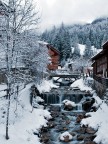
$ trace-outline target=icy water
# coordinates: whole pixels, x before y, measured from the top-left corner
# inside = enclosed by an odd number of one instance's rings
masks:
[[[49,92],[43,93],[42,97],[45,101],[45,104],[62,104],[62,101],[66,99],[67,99],[76,103],[79,103],[84,96],[88,94],[85,92],[81,92],[83,91],[77,90],[74,91],[69,87],[64,86],[66,87],[61,87],[57,89],[53,89]]]
[[[65,143],[72,144],[96,144],[93,142],[94,136],[95,135],[86,132],[85,128],[81,127],[80,123],[77,120],[78,116],[80,115],[84,116],[85,114],[85,112],[81,110],[81,106],[80,105],[78,106],[79,110],[67,111],[64,110],[57,105],[53,105],[53,106],[46,107],[50,110],[52,117],[52,118],[49,122],[49,124],[48,122],[49,128],[47,130],[42,133],[43,141],[42,139],[43,144],[67,144]],[[69,142],[64,142],[60,140],[60,135],[65,132],[68,131],[72,136],[72,140],[68,141]],[[45,137],[47,138],[44,138]]]
[[[58,116],[56,116],[54,121],[55,127],[49,130],[50,135],[51,137],[51,141],[50,139],[51,144],[66,144],[66,142],[64,142],[60,141],[60,134],[61,134],[67,131],[71,134],[73,135],[73,137],[71,141],[67,143],[70,144],[80,144],[84,142],[85,141],[78,141],[77,138],[78,132],[75,132],[80,128],[80,124],[76,123],[76,121],[77,115],[85,113],[80,109],[81,110],[76,110],[68,112],[63,110],[62,108],[60,112],[58,112]],[[77,107],[80,108],[82,107]],[[52,113],[54,112],[53,110]]]
[[[48,122],[49,127],[45,130],[42,133],[41,142],[43,142],[45,144],[67,144],[65,143],[72,144],[89,144],[85,141],[87,140],[88,142],[92,140],[88,137],[93,137],[93,134],[89,134],[85,132],[85,129],[81,128],[80,122],[77,121],[79,115],[84,116],[86,112],[83,111],[81,100],[88,95],[86,92],[83,92],[78,89],[73,90],[73,89],[68,86],[61,86],[61,87],[57,89],[53,89],[48,93],[44,93],[42,97],[45,101],[46,106],[47,104],[47,109],[51,112],[52,118],[53,119]],[[77,104],[75,108],[74,108],[70,111],[66,111],[63,106],[62,101],[66,99],[74,102]],[[64,142],[60,140],[60,135],[67,131],[72,135],[72,140],[68,141],[69,142]],[[91,144],[95,144],[93,143],[88,143]]]

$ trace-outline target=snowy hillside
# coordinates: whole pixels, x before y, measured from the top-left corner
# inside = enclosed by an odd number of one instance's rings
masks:
[[[85,45],[79,44],[78,43],[78,47],[80,50],[80,55],[83,56],[84,54],[85,49]],[[98,49],[93,46],[92,45],[92,50],[94,54],[100,53],[99,52],[103,49]],[[72,54],[74,51],[74,47],[72,47]]]

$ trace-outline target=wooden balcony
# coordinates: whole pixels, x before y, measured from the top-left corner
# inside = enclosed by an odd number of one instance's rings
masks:
[[[103,85],[108,88],[108,78],[101,77],[96,75],[93,76],[94,80],[95,80],[102,84]]]

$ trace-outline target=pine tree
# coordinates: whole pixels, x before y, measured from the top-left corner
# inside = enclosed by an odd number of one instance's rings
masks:
[[[86,43],[84,55],[84,57],[88,59],[92,57],[93,54],[90,40],[88,39],[90,38],[87,38]]]
[[[108,34],[105,33],[103,38],[102,41],[102,46],[108,39]]]
[[[80,50],[78,44],[79,42],[78,37],[75,33],[75,36],[73,38],[73,43],[72,43],[74,50],[73,55],[72,53],[72,58],[75,59],[79,57],[80,57]]]

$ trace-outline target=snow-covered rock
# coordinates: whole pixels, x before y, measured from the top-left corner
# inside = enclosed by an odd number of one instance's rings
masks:
[[[68,100],[64,100],[62,103],[66,105],[71,105],[72,107],[76,107],[76,106],[75,102]]]
[[[62,133],[59,138],[60,138],[61,141],[68,142],[71,140],[72,140],[73,137],[72,136],[67,130],[66,132]]]
[[[62,102],[64,106],[64,110],[69,110],[67,111],[74,110],[72,109],[77,106],[76,105],[74,102],[67,100],[65,100]]]
[[[36,95],[36,100],[37,104],[39,102],[44,102],[44,101],[41,97],[37,96]]]

